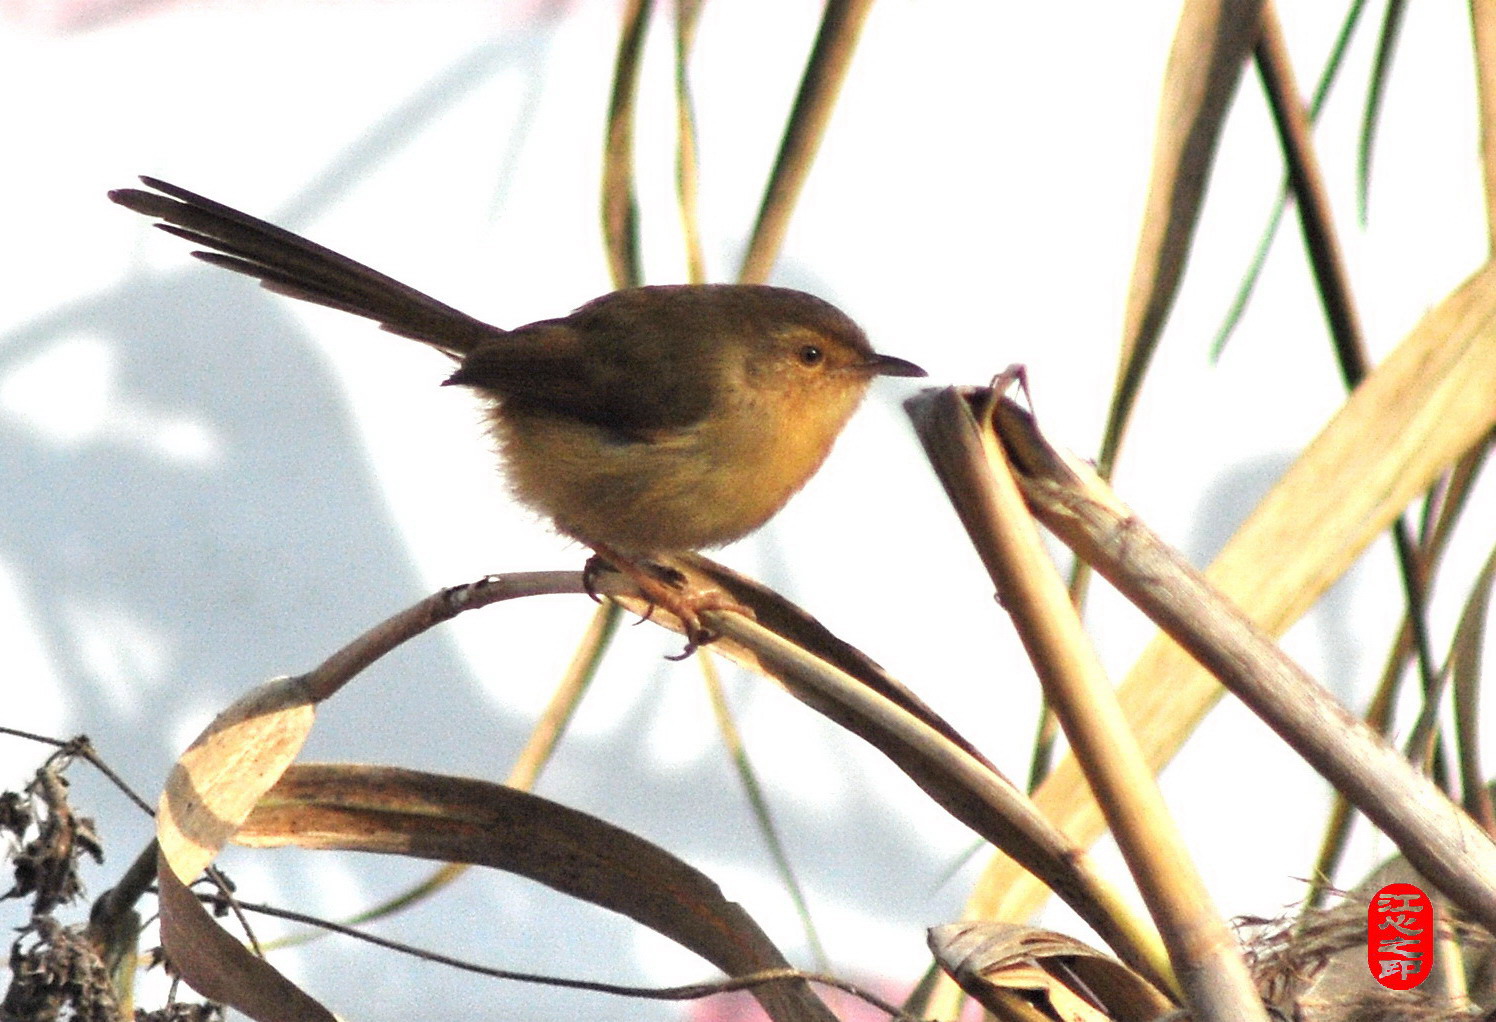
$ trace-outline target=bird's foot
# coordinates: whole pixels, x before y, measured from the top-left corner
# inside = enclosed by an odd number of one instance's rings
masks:
[[[656,608],[662,608],[680,621],[687,640],[686,646],[680,654],[666,658],[675,661],[684,660],[698,649],[719,637],[700,620],[703,611],[731,611],[754,619],[754,612],[719,589],[694,587],[684,573],[667,565],[625,557],[611,550],[599,550],[587,563],[583,573],[584,587],[594,599],[598,598],[594,584],[599,573],[610,568],[627,575],[650,605],[640,621],[648,620]]]

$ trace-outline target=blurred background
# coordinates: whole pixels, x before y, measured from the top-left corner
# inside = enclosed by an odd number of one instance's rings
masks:
[[[0,724],[58,736],[86,732],[117,771],[153,800],[175,756],[220,708],[263,679],[307,669],[362,630],[435,589],[495,572],[579,567],[587,554],[508,501],[469,393],[442,387],[445,359],[351,317],[294,303],[201,263],[103,194],[153,174],[299,232],[503,327],[561,314],[610,288],[598,217],[603,132],[621,13],[617,0],[215,0],[199,3],[8,0],[0,12],[0,619]],[[879,2],[874,7],[772,280],[831,299],[860,321],[879,349],[921,363],[930,381],[881,381],[822,472],[767,529],[719,555],[798,602],[913,688],[1021,784],[1039,702],[1031,671],[898,405],[920,385],[981,383],[1012,362],[1027,364],[1037,413],[1052,436],[1091,457],[1103,426],[1149,168],[1161,76],[1179,5]],[[1116,475],[1117,490],[1160,533],[1203,565],[1343,399],[1295,223],[1286,220],[1252,305],[1218,363],[1208,351],[1280,185],[1282,163],[1256,76],[1248,69],[1227,126],[1193,257]],[[955,918],[985,855],[895,768],[761,680],[729,672],[729,693],[834,970],[898,996],[927,965],[923,928]],[[1485,258],[1468,11],[1425,3],[1406,18],[1381,119],[1366,226],[1357,225],[1353,165],[1376,23],[1369,17],[1316,132],[1372,353],[1382,355]],[[808,946],[718,737],[696,667],[664,661],[680,640],[651,625],[624,630],[537,792],[640,833],[709,873],[804,965]],[[384,660],[323,708],[304,759],[343,759],[502,779],[594,609],[583,597],[546,597],[470,613]],[[1328,800],[1325,785],[1228,699],[1164,773],[1164,788],[1223,912],[1272,916],[1301,896]],[[713,0],[705,6],[691,68],[700,133],[702,227],[711,278],[734,277],[822,10],[809,0]],[[671,984],[704,978],[708,966],[641,927],[519,879],[472,874],[377,932],[496,966],[624,983]],[[278,964],[336,1010],[364,1019],[481,1017],[671,1019],[715,1010],[544,990],[471,977],[334,939],[283,955]],[[1381,542],[1284,641],[1299,661],[1354,708],[1365,701],[1402,607],[1391,556]],[[636,145],[647,279],[676,283],[685,273],[674,190],[673,42],[662,10],[647,44]],[[338,918],[399,891],[426,870],[370,857],[233,852],[226,863],[244,895]],[[86,770],[72,771],[77,804],[97,816],[111,859],[88,875],[97,895],[150,837],[150,823]],[[1153,629],[1098,584],[1087,618],[1107,666],[1120,678]],[[1344,12],[1300,3],[1280,12],[1301,83],[1312,84]],[[0,777],[16,787],[44,755],[36,745],[0,737]],[[1362,830],[1347,872],[1356,876],[1391,850]],[[1467,581],[1485,554],[1455,548],[1447,572]],[[1445,635],[1463,588],[1452,582],[1433,619]],[[1491,521],[1496,496],[1486,484],[1468,520]],[[1083,937],[1067,910],[1050,909],[1045,922]]]

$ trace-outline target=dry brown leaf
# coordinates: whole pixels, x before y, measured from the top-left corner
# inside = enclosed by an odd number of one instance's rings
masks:
[[[969,741],[910,690],[859,649],[837,636],[809,613],[766,585],[695,552],[678,557],[676,567],[694,581],[698,572],[711,588],[724,590],[734,602],[750,607],[757,623],[859,680],[862,684],[914,715],[995,772],[997,768]],[[751,655],[728,642],[712,648],[754,670],[764,670]],[[832,707],[815,707],[857,734],[859,721],[836,718]],[[804,693],[796,691],[796,698],[805,698]]]
[[[255,956],[214,921],[196,897],[175,875],[175,869],[159,853],[157,862],[161,939],[169,962],[187,984],[204,997],[230,1006],[259,1022],[334,1022],[335,1016],[262,959]]]
[[[1021,1014],[1021,1009],[1015,1010],[1015,1001],[1039,1002],[1053,1014],[1040,1016],[1074,1022],[1091,1022],[1113,1018],[1126,1022],[1147,1022],[1175,1009],[1162,993],[1121,962],[1063,934],[1038,928],[1001,923],[965,922],[932,927],[927,941],[938,962],[966,992],[999,1014]]]
[[[499,784],[395,768],[341,764],[302,764],[291,767],[255,808],[233,840],[254,847],[295,846],[397,854],[445,862],[475,863],[513,872],[635,920],[672,939],[733,976],[790,966],[757,924],[709,878],[650,842],[587,814]],[[772,1018],[834,1022],[834,1017],[802,980],[756,986],[752,991]]]
[[[301,749],[314,721],[314,706],[306,687],[296,678],[280,678],[260,686],[222,712],[181,756],[174,766],[160,800],[157,817],[157,838],[163,855],[180,882],[190,883],[216,856],[264,792],[268,790]]]
[[[1252,932],[1247,942],[1262,989],[1281,1017],[1330,1022],[1415,1022],[1419,1020],[1465,1020],[1490,1017],[1496,1001],[1491,972],[1496,939],[1487,928],[1450,912],[1435,896],[1435,948],[1430,975],[1413,990],[1384,989],[1368,967],[1367,934],[1368,907],[1379,889],[1390,883],[1410,883],[1428,892],[1430,883],[1401,856],[1383,862],[1351,890],[1339,893],[1339,902],[1327,908],[1308,910],[1293,918],[1247,920]]]

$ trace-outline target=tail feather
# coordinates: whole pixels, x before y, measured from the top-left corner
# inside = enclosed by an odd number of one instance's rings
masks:
[[[132,189],[110,190],[109,199],[125,207],[164,222],[155,226],[207,250],[193,253],[204,261],[259,279],[266,289],[373,320],[392,333],[418,340],[460,359],[483,341],[506,335],[507,331],[482,322],[347,257],[269,223],[150,176],[140,180],[155,192]]]

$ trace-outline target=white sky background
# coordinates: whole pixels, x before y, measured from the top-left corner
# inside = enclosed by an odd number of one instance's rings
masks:
[[[219,708],[259,680],[305,669],[368,625],[436,588],[493,571],[579,567],[585,555],[508,502],[466,393],[440,387],[446,360],[352,318],[283,300],[187,258],[188,248],[103,198],[147,172],[285,225],[501,326],[557,315],[608,289],[597,224],[598,163],[618,19],[617,3],[243,2],[150,6],[82,32],[49,28],[49,4],[19,4],[0,24],[0,192],[5,202],[0,248],[0,723],[63,736],[86,730],[113,765],[152,798],[174,755]],[[981,382],[1011,362],[1027,363],[1039,413],[1054,436],[1091,455],[1100,432],[1151,153],[1159,81],[1178,6],[882,2],[876,6],[774,280],[823,294],[858,318],[880,349],[924,364],[936,384]],[[1117,487],[1154,528],[1203,563],[1343,399],[1295,230],[1285,229],[1251,311],[1218,367],[1205,352],[1275,194],[1280,166],[1255,75],[1248,73],[1228,129],[1192,265],[1125,450]],[[918,384],[883,380],[820,476],[763,532],[720,556],[779,588],[908,682],[1017,779],[1026,773],[1036,685],[897,404]],[[733,677],[732,694],[837,969],[898,987],[924,967],[923,927],[955,917],[974,872],[940,883],[972,840],[884,761],[759,681]],[[1354,226],[1353,145],[1373,39],[1373,13],[1318,137],[1370,345],[1379,356],[1484,259],[1468,28],[1463,4],[1423,4],[1408,15],[1376,153],[1370,229]],[[650,626],[628,628],[539,792],[633,829],[710,872],[802,962],[804,946],[717,740],[694,667],[663,662],[679,641]],[[307,758],[366,760],[501,778],[592,610],[582,598],[556,598],[472,614],[392,657],[323,708]],[[1224,913],[1271,915],[1297,898],[1319,836],[1326,789],[1247,714],[1226,704],[1165,773],[1165,789]],[[714,278],[734,273],[819,14],[808,0],[712,0],[692,67],[701,129],[703,229]],[[632,925],[510,878],[474,877],[381,931],[495,965],[626,982],[673,983],[706,976],[706,966]],[[284,968],[348,1017],[393,1020],[417,1003],[432,1017],[675,1018],[684,1009],[493,984],[332,942],[285,957]],[[1286,641],[1308,669],[1360,706],[1396,621],[1398,583],[1381,546]],[[336,916],[391,892],[423,870],[348,856],[237,855],[229,861],[250,893]],[[667,283],[683,274],[673,200],[668,17],[651,43],[638,146],[649,279]],[[102,891],[149,835],[147,824],[78,768],[73,776],[114,857],[91,881]],[[1119,677],[1152,633],[1139,617],[1099,590],[1090,617],[1104,660]],[[1339,14],[1318,5],[1283,5],[1287,34],[1306,89],[1329,48]],[[1434,633],[1441,643],[1490,532],[1452,556]],[[38,748],[0,741],[0,765],[12,785],[41,758]],[[1489,485],[1466,520],[1492,521]],[[1373,840],[1356,851],[1363,866],[1389,851]]]

